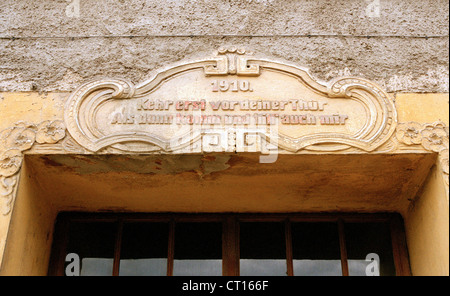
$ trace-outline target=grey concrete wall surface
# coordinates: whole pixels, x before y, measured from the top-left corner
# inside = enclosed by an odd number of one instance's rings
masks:
[[[326,81],[338,76],[353,75],[373,80],[390,92],[449,92],[449,0],[194,0],[27,0],[1,0],[0,5],[0,91],[70,91],[86,80],[104,76],[125,78],[137,83],[152,77],[157,70],[179,61],[211,56],[216,48],[233,45],[253,51],[257,55],[269,56],[308,68],[315,77]]]

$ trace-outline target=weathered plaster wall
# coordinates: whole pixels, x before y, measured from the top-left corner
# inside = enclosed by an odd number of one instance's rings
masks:
[[[34,180],[35,173],[26,165],[24,165],[21,172],[21,184],[14,207],[15,214],[12,220],[8,235],[8,244],[9,248],[6,248],[1,265],[0,276],[7,275],[39,276],[46,275],[48,267],[48,262],[50,255],[54,223],[57,213],[55,208],[52,203]],[[0,231],[4,231],[5,224],[0,226]]]
[[[71,91],[84,80],[102,76],[119,76],[138,82],[151,77],[154,70],[180,60],[210,55],[212,51],[223,45],[234,45],[251,50],[258,54],[273,56],[308,67],[317,78],[325,80],[348,74],[365,77],[378,83],[389,92],[448,92],[448,31],[449,11],[448,0],[282,0],[217,0],[151,0],[114,1],[110,0],[45,0],[41,1],[5,0],[0,3],[0,91]],[[78,1],[80,5],[78,11],[75,6]]]
[[[449,231],[449,212],[448,201],[444,198],[449,192],[444,192],[445,188],[442,183],[442,177],[440,173],[440,167],[436,166],[431,172],[422,192],[414,202],[410,205],[410,209],[405,217],[405,224],[410,260],[412,274],[418,276],[443,275],[449,276],[449,241],[448,237]]]

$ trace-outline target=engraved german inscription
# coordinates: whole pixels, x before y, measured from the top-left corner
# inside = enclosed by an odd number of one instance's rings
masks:
[[[306,100],[296,99],[276,101],[262,100],[233,100],[207,101],[206,99],[196,100],[158,100],[142,99],[138,101],[136,108],[137,113],[121,112],[115,112],[110,123],[113,124],[165,124],[192,125],[265,125],[281,124],[294,125],[315,125],[319,123],[322,125],[345,125],[349,116],[345,114],[325,114],[315,115],[311,113],[317,111],[325,111],[325,108],[328,103],[315,100]],[[170,114],[151,114],[141,113],[145,111],[212,111],[221,113],[212,115],[206,114],[184,114],[180,113]],[[249,113],[242,115],[235,115],[224,113],[222,111],[279,111],[278,113]],[[280,111],[288,111],[293,112],[307,111],[310,113],[294,114],[282,114]]]

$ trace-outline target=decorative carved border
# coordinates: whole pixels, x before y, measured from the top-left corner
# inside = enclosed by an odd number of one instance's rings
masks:
[[[54,144],[66,137],[66,129],[63,121],[59,120],[52,121],[48,120],[37,124],[32,124],[21,121],[16,123],[13,127],[8,128],[0,132],[0,197],[2,197],[4,204],[2,211],[2,215],[8,215],[11,211],[14,198],[18,183],[19,175],[23,160],[23,153],[32,148],[35,143],[42,144]]]
[[[439,153],[439,159],[445,178],[446,185],[449,185],[449,127],[442,122],[428,123],[422,124],[415,122],[408,122],[406,123],[399,123],[397,127],[396,138],[401,143],[409,146],[418,145],[422,146],[425,150]]]

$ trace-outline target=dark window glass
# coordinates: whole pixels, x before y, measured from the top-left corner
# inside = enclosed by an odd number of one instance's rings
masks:
[[[291,223],[293,251],[293,263],[294,275],[299,276],[338,276],[342,275],[342,270],[340,256],[340,248],[337,224],[333,223]]]
[[[168,235],[168,223],[125,223],[123,227],[122,241],[120,261],[119,275],[124,276],[163,276],[167,274]]]
[[[270,222],[248,222],[240,224],[240,275],[245,276],[280,276],[287,275],[286,251],[285,232],[285,228],[284,223]]]
[[[175,230],[175,241],[174,256],[173,275],[176,276],[215,276],[222,275],[222,223],[176,223]]]
[[[49,275],[88,275],[155,276],[174,275],[195,276],[199,275],[214,276],[222,275],[263,276],[283,276],[287,274],[297,276],[334,276],[345,275],[358,276],[377,275],[392,276],[396,275],[396,264],[400,264],[399,275],[409,275],[407,252],[402,243],[404,233],[390,232],[401,226],[396,219],[390,220],[388,215],[371,215],[366,217],[352,216],[338,217],[343,224],[336,223],[336,215],[329,220],[310,218],[303,220],[303,216],[287,216],[283,221],[279,218],[261,216],[258,220],[252,220],[255,216],[228,215],[224,220],[222,215],[213,216],[209,215],[199,219],[178,215],[150,216],[151,220],[145,217],[130,218],[126,215],[96,215],[92,217],[85,214],[72,214],[60,220],[56,226],[49,270]],[[394,245],[390,235],[396,235]],[[393,248],[397,248],[395,255],[395,263]]]
[[[391,239],[389,227],[389,224],[385,223],[345,223],[345,233],[349,270],[349,274],[356,276],[374,275],[395,276],[395,268],[393,259]]]
[[[69,230],[69,238],[67,250],[67,254],[74,253],[79,257],[80,263],[80,275],[85,276],[112,276],[115,241],[117,230],[117,223],[111,223],[98,222],[94,223],[83,223],[71,223]]]

